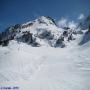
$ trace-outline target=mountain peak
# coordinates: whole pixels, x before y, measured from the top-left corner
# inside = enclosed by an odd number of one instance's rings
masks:
[[[78,35],[78,31],[73,30],[75,29],[69,28],[63,29],[58,27],[55,22],[53,18],[46,16],[42,16],[32,21],[27,22],[23,24],[17,24],[8,28],[7,30],[0,35],[1,37],[1,44],[2,46],[4,42],[4,45],[6,41],[7,42],[11,40],[16,40],[18,42],[23,42],[31,45],[35,45],[35,46],[39,45],[44,46],[42,45],[57,47],[55,46],[60,46],[62,47],[66,45],[68,41],[73,40],[75,40],[75,38],[74,38],[77,33]]]
[[[36,20],[40,23],[44,23],[45,24],[46,23],[48,25],[52,24],[50,25],[56,25],[56,24],[53,18],[52,18],[48,16],[42,16],[40,17]]]

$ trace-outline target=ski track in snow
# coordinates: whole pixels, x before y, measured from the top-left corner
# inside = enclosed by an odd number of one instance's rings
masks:
[[[32,48],[20,46],[18,50],[18,48],[1,48],[0,46],[0,86],[18,86],[20,90],[90,90],[90,56],[89,54],[90,48],[84,50],[81,48],[60,48],[54,48],[46,47],[48,48],[43,47],[39,48]]]

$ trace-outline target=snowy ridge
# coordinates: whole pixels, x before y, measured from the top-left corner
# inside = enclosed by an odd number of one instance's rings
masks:
[[[79,33],[78,32],[78,30],[73,30],[76,28],[72,29],[74,28],[65,27],[65,29],[61,28],[60,28],[57,26],[55,21],[50,17],[40,16],[42,17],[40,17],[37,19],[33,21],[28,22],[20,25],[21,24],[14,25],[16,26],[9,27],[6,31],[1,34],[1,38],[2,36],[0,44],[4,46],[8,46],[7,45],[11,40],[15,40],[20,43],[21,42],[23,42],[35,47],[39,46],[43,46],[58,47],[63,47],[67,46],[67,42],[70,41],[75,40],[75,37],[73,37],[77,34],[79,34],[80,32],[79,30]]]

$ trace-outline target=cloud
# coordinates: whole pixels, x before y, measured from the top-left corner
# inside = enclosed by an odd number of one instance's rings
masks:
[[[71,29],[76,29],[78,25],[76,22],[72,21],[71,21],[69,22],[68,23],[68,27],[73,28]]]
[[[78,17],[79,21],[80,20],[84,18],[84,14],[80,14]]]
[[[62,28],[67,26],[67,21],[69,21],[65,18],[61,18],[58,22],[58,26]]]
[[[61,28],[68,27],[72,29],[73,29],[77,28],[78,24],[77,23],[73,21],[69,21],[69,20],[65,18],[61,18],[58,22],[58,26]]]

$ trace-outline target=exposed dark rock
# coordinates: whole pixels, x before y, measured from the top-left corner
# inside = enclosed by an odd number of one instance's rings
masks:
[[[50,40],[53,39],[54,36],[50,33],[52,32],[45,30],[43,30],[38,33],[38,37],[42,39],[46,39]]]
[[[1,45],[4,46],[8,46],[9,42],[8,38],[7,40],[4,40],[0,42]]]
[[[56,42],[55,47],[61,47],[61,48],[65,47],[64,41],[64,37],[62,36],[60,36],[58,40]]]
[[[57,27],[57,25],[54,19],[48,16],[46,18],[53,22],[53,25],[54,23]],[[51,24],[52,24],[52,23],[51,22]]]
[[[63,36],[67,37],[68,35],[68,31],[66,30],[63,32]]]
[[[67,30],[71,28],[68,27],[64,27],[63,29]]]
[[[24,25],[21,26],[21,28],[25,28],[29,27],[33,25],[32,21],[31,23]]]

